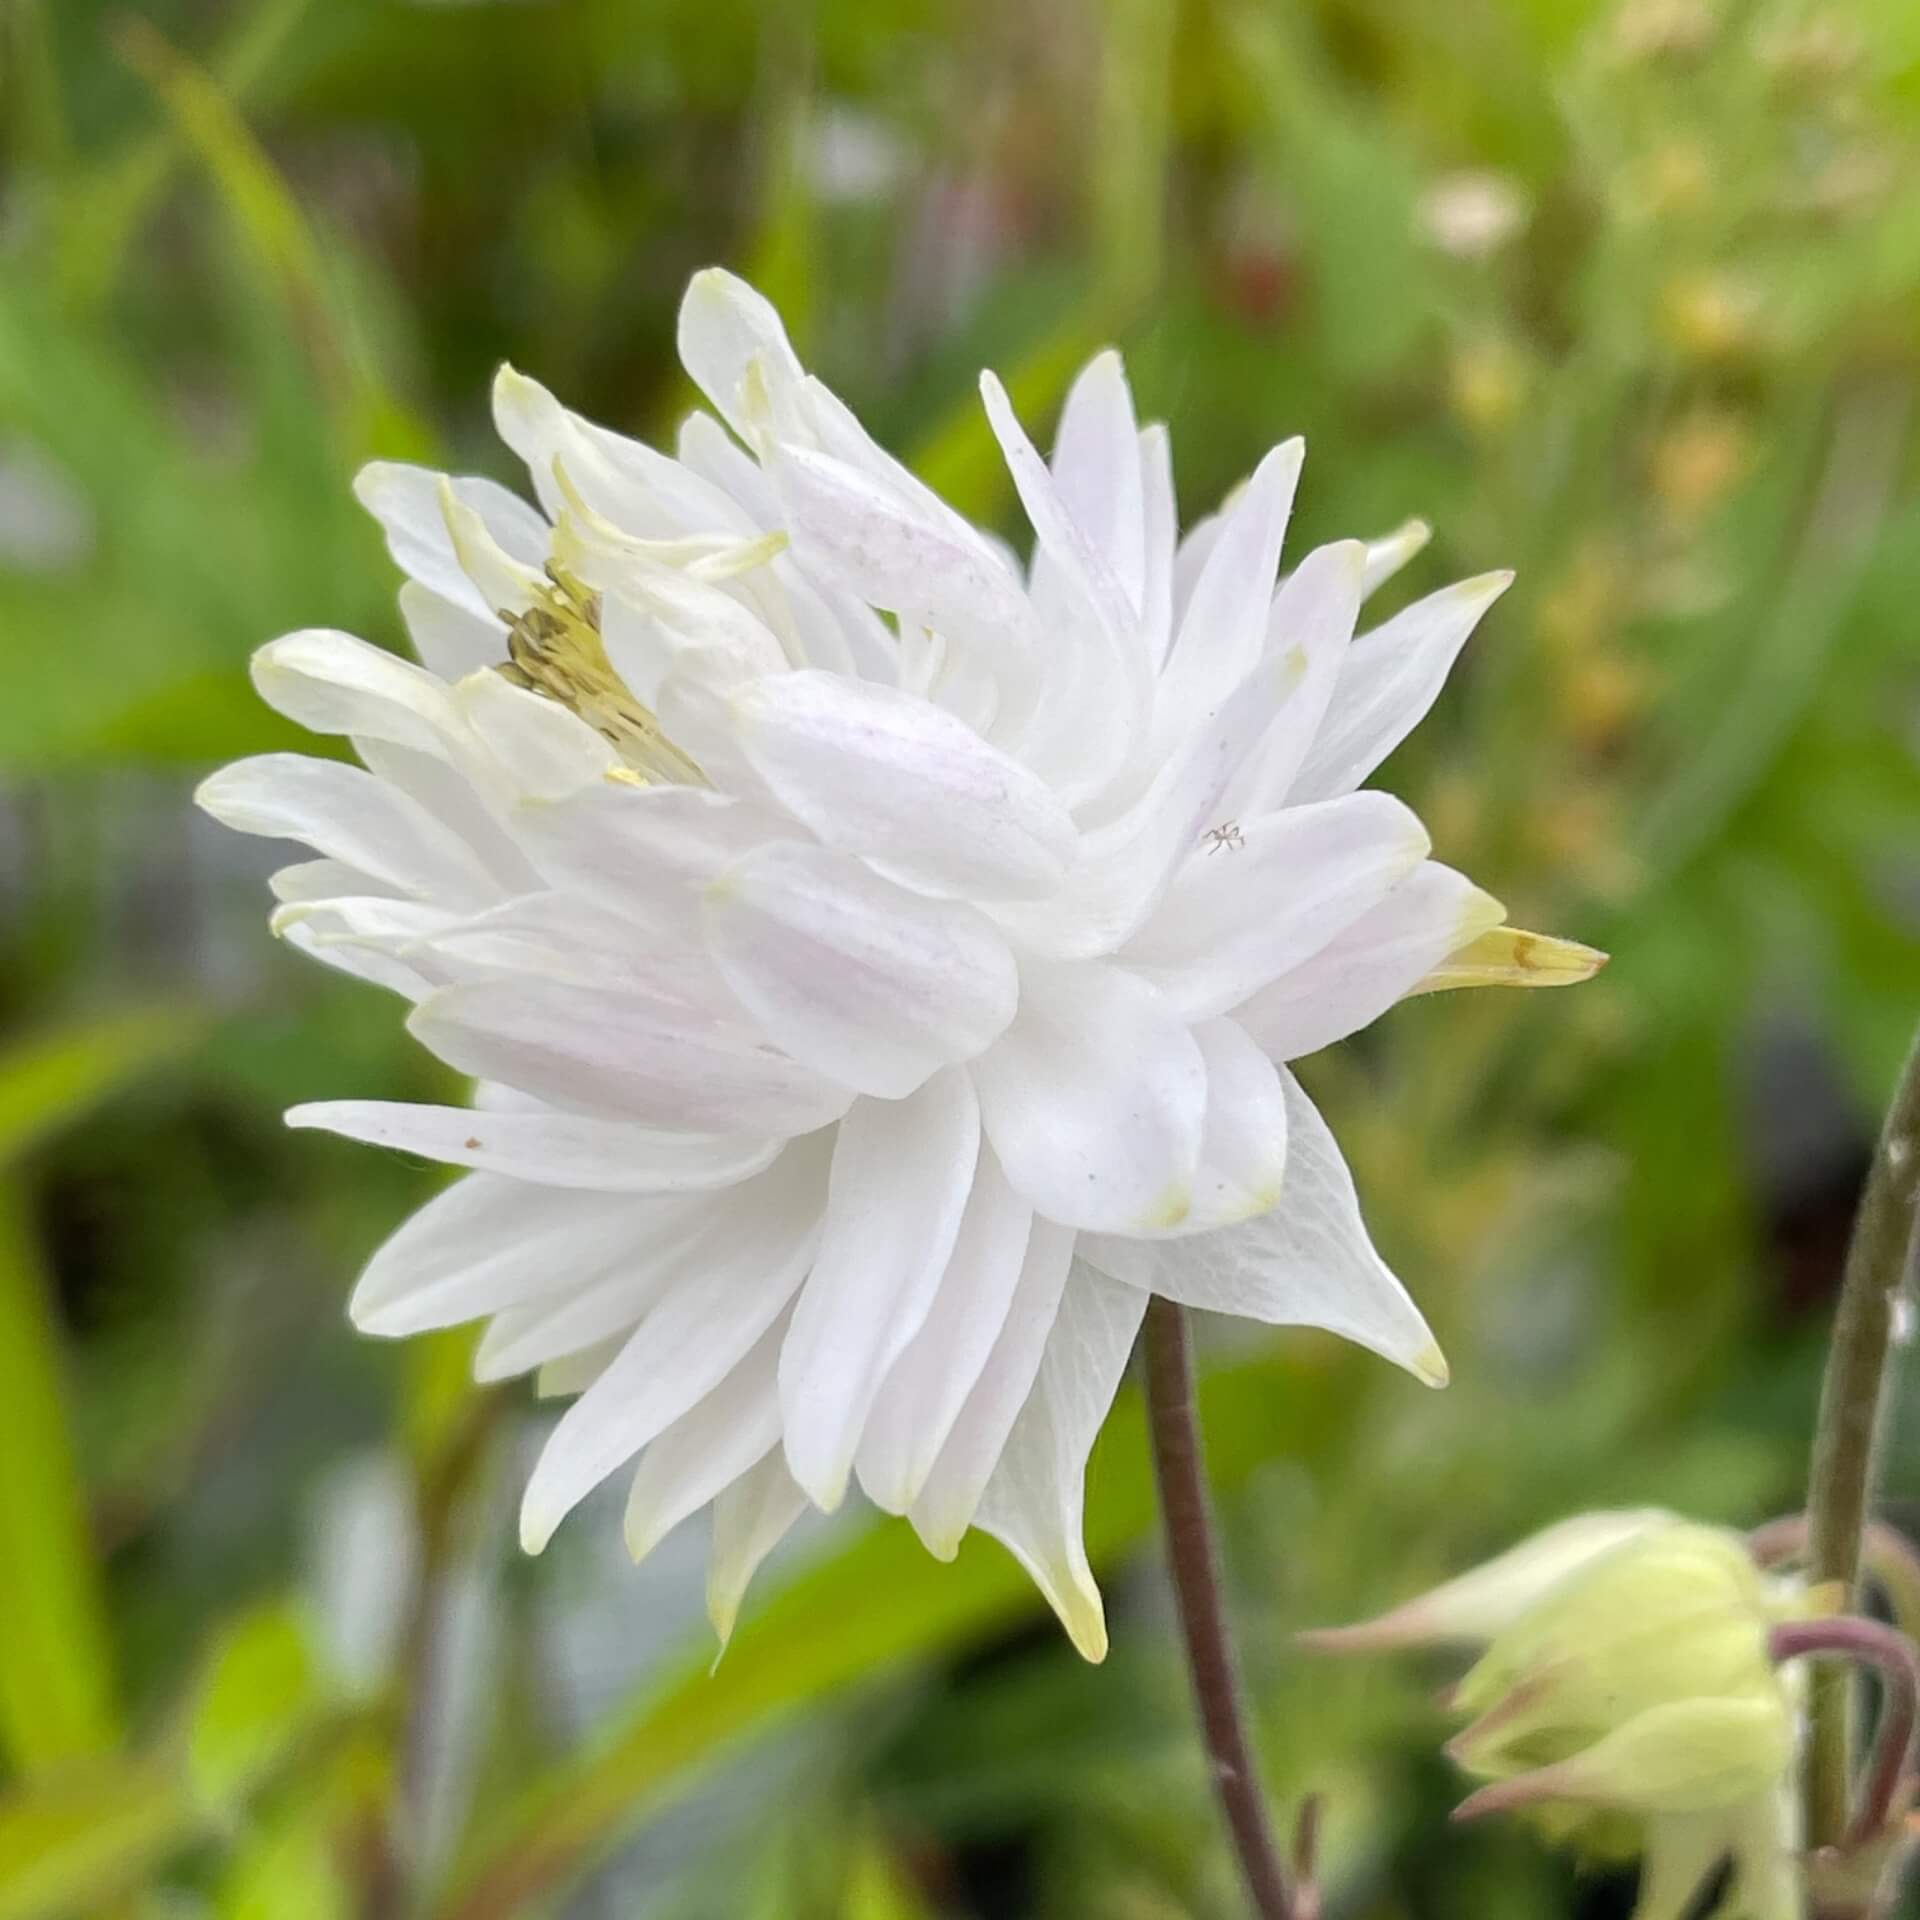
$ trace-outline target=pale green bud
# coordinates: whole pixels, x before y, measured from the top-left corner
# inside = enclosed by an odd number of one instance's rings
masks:
[[[1769,1920],[1789,1913],[1791,1839],[1780,1818],[1797,1739],[1796,1712],[1769,1650],[1770,1630],[1783,1620],[1830,1610],[1833,1596],[1764,1577],[1740,1536],[1656,1511],[1592,1514],[1567,1520],[1376,1622],[1307,1636],[1310,1644],[1338,1651],[1466,1641],[1485,1650],[1451,1698],[1473,1720],[1447,1750],[1481,1785],[1457,1811],[1461,1818],[1510,1809],[1524,1812],[1554,1838],[1606,1856],[1645,1855],[1642,1920],[1678,1920],[1689,1892],[1721,1854],[1732,1854],[1745,1911]]]
[[[1782,1614],[1737,1535],[1676,1520],[1642,1532],[1561,1580],[1498,1635],[1456,1692],[1455,1705],[1480,1717],[1448,1749],[1472,1773],[1497,1781],[1550,1772],[1559,1784],[1523,1796],[1579,1800],[1637,1811],[1686,1810],[1743,1799],[1776,1778],[1792,1752],[1792,1711],[1767,1650],[1767,1634]],[[1654,1797],[1626,1798],[1610,1786],[1617,1770],[1605,1762],[1615,1752],[1629,1756]],[[1654,1767],[1639,1726],[1646,1717],[1654,1735],[1675,1742],[1670,1767]]]

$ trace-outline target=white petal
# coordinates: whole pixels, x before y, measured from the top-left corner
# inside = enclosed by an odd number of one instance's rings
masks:
[[[751,439],[757,421],[741,395],[748,368],[758,360],[768,381],[799,380],[803,373],[774,306],[746,282],[717,267],[695,273],[683,298],[678,319],[678,352],[683,366],[723,418],[743,438]]]
[[[1074,852],[1076,836],[1071,819],[1042,781],[950,715],[910,694],[809,670],[757,681],[736,691],[734,702],[743,747],[754,768],[787,806],[829,845],[873,859],[910,884],[988,898],[1011,898],[1056,886]]]
[[[417,1154],[442,1163],[495,1172],[534,1184],[614,1192],[684,1192],[731,1186],[768,1166],[784,1144],[774,1136],[734,1136],[656,1131],[624,1123],[553,1111],[481,1114],[472,1109],[379,1101],[337,1101],[296,1106],[284,1116],[289,1127],[323,1129],[355,1140]]]
[[[1135,604],[1060,496],[1053,477],[1026,436],[995,376],[982,374],[981,388],[988,415],[1037,538],[1032,597],[1044,636],[1043,672],[1030,718],[1017,734],[1021,757],[1049,778],[1069,806],[1092,800],[1132,771],[1146,727],[1152,696],[1151,671]],[[1123,457],[1136,459],[1130,436]],[[1136,536],[1135,577],[1140,570]]]
[[[1417,1308],[1375,1250],[1361,1219],[1350,1173],[1328,1128],[1291,1074],[1279,1069],[1289,1125],[1284,1179],[1277,1207],[1255,1220],[1186,1238],[1151,1242],[1104,1236],[1082,1239],[1082,1257],[1117,1278],[1185,1304],[1277,1324],[1318,1326],[1360,1344],[1408,1369],[1429,1385],[1445,1384],[1445,1362]]]
[[[680,464],[738,504],[755,526],[768,530],[781,522],[779,505],[770,480],[713,415],[697,408],[682,420],[675,445]]]
[[[780,1383],[788,1467],[816,1504],[829,1511],[839,1504],[869,1412],[888,1372],[924,1321],[952,1251],[974,1176],[980,1138],[978,1104],[964,1072],[950,1068],[904,1100],[894,1103],[858,1102],[841,1125],[834,1150],[826,1219],[817,1259],[801,1296],[781,1358]]]
[[[1116,662],[1135,675],[1144,671],[1144,657],[1122,659],[1122,648],[1137,631],[1137,609],[1114,571],[1063,498],[1054,478],[1021,426],[1000,380],[989,371],[980,375],[980,389],[989,420],[1030,523],[1048,559],[1070,579],[1086,610],[1099,622],[1112,647]],[[1130,433],[1119,457],[1132,461],[1134,454]],[[1138,569],[1138,534],[1134,534],[1133,568]]]
[[[1176,756],[1160,767],[1145,794],[1120,817],[1081,836],[1080,853],[1059,890],[1044,900],[997,906],[994,916],[1023,941],[1042,952],[1070,959],[1111,953],[1142,926],[1159,903],[1180,864],[1217,820],[1221,795],[1268,727],[1294,677],[1282,662],[1266,661],[1256,668]]]
[[[1028,1571],[1062,1621],[1079,1652],[1090,1661],[1103,1660],[1107,1646],[1103,1606],[1086,1557],[1083,1536],[1084,1479],[1088,1456],[1115,1394],[1145,1308],[1145,1296],[1077,1263],[1071,1272],[1032,1394],[1017,1421],[976,1515],[976,1524],[1000,1539]]]
[[[504,626],[493,613],[481,614],[451,601],[412,579],[402,583],[397,599],[407,633],[423,666],[447,682],[506,660],[508,651]]]
[[[857,1461],[860,1482],[871,1500],[890,1512],[903,1513],[913,1504],[1001,1334],[1024,1268],[1034,1221],[1033,1211],[1011,1191],[990,1148],[983,1146],[959,1236],[926,1319],[888,1374],[867,1422]]]
[[[441,757],[457,747],[464,731],[446,685],[431,672],[343,632],[313,628],[289,634],[256,650],[249,667],[254,685],[266,703],[315,733],[368,736]]]
[[[1425,598],[1352,643],[1339,674],[1322,728],[1289,796],[1297,800],[1324,798],[1353,790],[1399,744],[1431,707],[1464,643],[1484,613],[1512,581],[1511,573],[1499,572],[1464,581]]]
[[[356,942],[334,942],[325,938],[320,924],[294,924],[280,929],[280,936],[290,946],[329,967],[399,994],[416,1003],[438,984],[416,968]]]
[[[1208,1071],[1206,1123],[1192,1211],[1187,1220],[1166,1231],[1169,1237],[1192,1235],[1268,1212],[1282,1196],[1287,1154],[1288,1122],[1286,1094],[1277,1069],[1236,1023],[1216,1018],[1193,1029]]]
[[[1273,811],[1289,800],[1296,778],[1319,733],[1350,646],[1363,595],[1365,549],[1357,542],[1343,541],[1313,550],[1282,584],[1272,603],[1265,649],[1298,675],[1256,752],[1249,759],[1229,793],[1229,809],[1243,815]]]
[[[537,604],[548,585],[544,543],[540,557],[528,563],[498,538],[488,517],[466,500],[450,480],[440,481],[439,504],[457,564],[471,582],[480,604],[508,620]]]
[[[607,1271],[563,1293],[505,1309],[493,1316],[473,1356],[472,1371],[476,1383],[493,1384],[530,1372],[579,1353],[601,1350],[610,1343],[625,1343],[640,1320],[674,1284],[680,1262],[696,1258],[700,1237],[696,1224],[690,1221],[677,1239],[650,1249],[642,1261],[619,1260]]]
[[[1120,355],[1109,349],[1097,355],[1076,378],[1063,404],[1051,465],[1060,500],[1136,610],[1144,613],[1148,553],[1143,480],[1143,445]]]
[[[1262,652],[1274,590],[1279,557],[1304,455],[1304,443],[1296,438],[1272,449],[1222,516],[1220,529],[1194,587],[1155,693],[1154,752],[1167,752],[1184,736],[1194,717],[1211,711],[1250,672]]]
[[[463,747],[457,765],[434,753],[401,746],[363,733],[352,735],[352,744],[369,771],[407,795],[464,842],[502,892],[519,893],[539,887],[539,877],[491,808],[505,797],[486,764],[476,764],[472,750]]]
[[[1143,484],[1144,570],[1142,590],[1142,629],[1147,643],[1149,663],[1157,671],[1164,661],[1172,636],[1173,565],[1177,542],[1177,508],[1167,427],[1155,422],[1139,434],[1139,460]]]
[[[792,1298],[816,1252],[823,1187],[821,1149],[807,1142],[793,1150],[733,1200],[707,1203],[702,1232],[681,1251],[680,1270],[667,1294],[649,1311],[619,1355],[562,1418],[543,1449],[521,1504],[521,1539],[527,1552],[540,1552],[561,1520],[587,1493],[694,1406],[731,1373]]]
[[[497,609],[476,586],[457,557],[442,506],[441,489],[445,476],[420,467],[376,461],[361,469],[353,488],[362,505],[382,524],[393,559],[408,576],[447,601],[482,619],[492,619]],[[508,555],[536,571],[544,565],[549,528],[535,509],[492,480],[460,476],[450,482],[456,498],[479,517],[496,544]]]
[[[851,1096],[739,1030],[690,1019],[686,1000],[579,987],[549,980],[526,979],[458,985],[435,992],[416,1008],[408,1028],[429,1049],[462,1072],[501,1080],[558,1105],[595,1109],[656,1126],[714,1132],[806,1133],[839,1116]]]
[[[292,754],[271,754],[235,762],[208,777],[196,791],[196,802],[221,822],[242,832],[302,840],[317,852],[359,868],[399,891],[477,907],[498,897],[499,888],[464,841],[401,792],[359,768]]]
[[[940,1559],[954,1558],[1005,1447],[1008,1436],[1033,1387],[1058,1311],[1077,1237],[1072,1229],[1035,1217],[1010,1302],[986,1360],[972,1384],[911,1507],[910,1519],[925,1545]]]
[[[1366,542],[1366,556],[1363,592],[1368,596],[1396,574],[1426,547],[1432,536],[1432,527],[1422,519],[1409,520],[1384,537]]]
[[[749,519],[726,493],[665,454],[569,411],[545,388],[511,366],[502,366],[495,378],[492,397],[495,424],[502,440],[526,462],[533,485],[550,517],[557,519],[567,496],[558,476],[562,470],[575,494],[630,533],[655,539],[687,531],[716,532],[744,530]]]
[[[664,982],[670,985],[669,999],[692,1021],[740,1023],[739,1009],[723,983],[713,976],[693,908],[687,903],[661,899],[658,912],[645,923],[626,919],[595,898],[574,892],[530,892],[476,915],[451,920],[408,947],[406,956],[433,963],[444,984],[489,980],[499,976],[532,975],[564,983],[651,995]]]
[[[848,461],[802,447],[782,445],[772,463],[797,556],[823,576],[834,578],[877,608],[898,615],[903,626],[926,624],[981,652],[1007,685],[1024,684],[1034,673],[1032,610],[1019,582],[993,547],[974,529],[932,503],[908,496]]]
[[[1320,950],[1236,1010],[1235,1017],[1272,1058],[1288,1061],[1319,1050],[1367,1026],[1419,984],[1444,958],[1502,921],[1503,906],[1452,869],[1426,861],[1377,904]]]
[[[808,1506],[807,1497],[790,1476],[783,1454],[776,1448],[715,1499],[707,1590],[708,1616],[723,1647],[730,1638],[745,1594],[755,1572]]]
[[[780,1411],[777,1387],[778,1358],[785,1331],[785,1320],[777,1320],[721,1382],[646,1447],[631,1484],[625,1519],[625,1541],[634,1560],[640,1560],[681,1521],[704,1506],[780,1444]]]
[[[548,803],[602,782],[619,761],[610,743],[588,723],[553,699],[513,685],[498,673],[483,670],[458,683],[453,696],[459,714],[492,755],[505,778],[519,795]]]
[[[364,1333],[397,1336],[450,1325],[574,1288],[647,1243],[650,1237],[673,1230],[697,1201],[572,1192],[536,1187],[490,1174],[473,1174],[439,1195],[410,1217],[374,1254],[357,1284],[348,1310]]]
[[[972,1058],[993,1042],[1015,1015],[1019,983],[1012,954],[994,925],[970,905],[909,893],[852,858],[824,848],[788,843],[763,847],[726,871],[704,894],[705,924],[714,965],[769,1038],[793,1057],[861,1092],[891,1099],[910,1093],[940,1067]]]
[[[621,783],[604,783],[550,804],[522,809],[514,818],[514,830],[543,871],[614,911],[643,924],[665,912],[692,911],[699,895],[730,865],[770,840],[804,837],[804,830],[770,810],[697,787],[660,785],[638,788]]]
[[[1123,962],[1159,986],[1179,1011],[1195,1020],[1228,1011],[1324,947],[1348,925],[1388,895],[1423,859],[1430,843],[1417,817],[1397,799],[1380,792],[1364,792],[1231,824],[1232,835],[1189,857],[1152,919],[1123,951]]]
[[[269,879],[269,887],[276,901],[288,904],[319,903],[342,897],[366,897],[394,891],[361,870],[336,860],[316,859],[279,868]]]
[[[1011,1185],[1043,1215],[1068,1225],[1120,1231],[1175,1224],[1190,1210],[1204,1124],[1206,1073],[1199,1049],[1183,1021],[1154,987],[1120,968],[1108,964],[1028,962],[1022,969],[1020,1011],[1005,1035],[970,1069],[979,1090],[983,1123]]]

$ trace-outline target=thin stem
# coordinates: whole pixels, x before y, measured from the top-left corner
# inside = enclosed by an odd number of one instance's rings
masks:
[[[1217,1796],[1246,1882],[1252,1910],[1262,1920],[1296,1920],[1293,1895],[1271,1827],[1245,1728],[1245,1717],[1225,1615],[1195,1412],[1192,1363],[1184,1314],[1176,1303],[1156,1296],[1148,1305],[1143,1336],[1146,1398],[1167,1546],[1193,1686]]]
[[[1848,1253],[1822,1390],[1807,1503],[1809,1579],[1818,1582],[1837,1581],[1853,1596],[1859,1569],[1862,1536],[1872,1498],[1879,1432],[1893,1353],[1893,1321],[1913,1245],[1916,1201],[1920,1199],[1920,1043],[1918,1039],[1901,1077],[1867,1181]],[[1814,1847],[1838,1845],[1847,1823],[1852,1677],[1842,1665],[1818,1663],[1811,1674],[1805,1791],[1807,1843]]]
[[[1848,1852],[1871,1844],[1888,1825],[1910,1767],[1916,1721],[1920,1716],[1920,1653],[1906,1636],[1879,1621],[1847,1616],[1785,1623],[1772,1630],[1768,1649],[1776,1662],[1804,1656],[1826,1656],[1874,1666],[1882,1676],[1883,1697],[1872,1757],[1863,1776],[1857,1806],[1838,1843]]]

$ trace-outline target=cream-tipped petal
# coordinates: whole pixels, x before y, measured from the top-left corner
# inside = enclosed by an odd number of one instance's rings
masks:
[[[1079,1264],[1071,1271],[1034,1387],[1014,1426],[975,1515],[975,1524],[999,1539],[1027,1569],[1062,1622],[1077,1651],[1090,1662],[1103,1661],[1108,1647],[1103,1604],[1087,1558],[1083,1535],[1084,1486],[1088,1456],[1117,1390],[1146,1305],[1145,1296]]]
[[[1408,520],[1389,534],[1365,543],[1365,566],[1363,592],[1370,595],[1422,552],[1431,541],[1433,529],[1427,521],[1417,517]]]
[[[1609,955],[1581,943],[1502,925],[1491,928],[1452,953],[1410,990],[1417,994],[1480,986],[1555,987],[1577,984],[1593,977],[1607,964]]]
[[[709,1618],[720,1644],[715,1665],[731,1639],[748,1586],[761,1564],[807,1509],[808,1497],[792,1478],[777,1447],[715,1498],[706,1598]]]
[[[1291,789],[1290,798],[1301,801],[1335,796],[1355,789],[1427,714],[1460,652],[1483,615],[1511,584],[1514,575],[1504,570],[1463,581],[1424,598],[1353,642],[1346,655],[1316,741]]]
[[[1285,1172],[1275,1206],[1243,1224],[1150,1242],[1107,1234],[1084,1238],[1081,1256],[1103,1271],[1136,1287],[1202,1308],[1277,1324],[1321,1327],[1382,1355],[1433,1386],[1446,1377],[1435,1365],[1434,1337],[1404,1288],[1375,1250],[1361,1217],[1351,1175],[1324,1120],[1291,1075],[1278,1069],[1287,1115]]]

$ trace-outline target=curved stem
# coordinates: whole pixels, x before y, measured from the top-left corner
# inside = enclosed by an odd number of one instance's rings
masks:
[[[1148,1305],[1143,1336],[1147,1409],[1170,1564],[1194,1690],[1217,1798],[1236,1851],[1253,1910],[1260,1920],[1296,1920],[1293,1894],[1271,1827],[1245,1728],[1245,1716],[1226,1622],[1195,1412],[1192,1365],[1184,1314],[1175,1302],[1156,1296]]]
[[[1804,1656],[1835,1657],[1876,1667],[1883,1681],[1883,1697],[1872,1757],[1863,1776],[1857,1806],[1838,1843],[1848,1851],[1873,1842],[1887,1826],[1908,1773],[1917,1719],[1920,1715],[1920,1650],[1904,1635],[1880,1622],[1848,1615],[1786,1623],[1772,1629],[1768,1649],[1776,1662]]]
[[[1895,1527],[1883,1521],[1869,1520],[1862,1531],[1860,1570],[1879,1589],[1896,1628],[1920,1642],[1920,1551]],[[1781,1516],[1748,1533],[1748,1547],[1757,1565],[1766,1568],[1806,1562],[1808,1529],[1804,1514]]]
[[[1848,1252],[1822,1390],[1807,1502],[1809,1579],[1840,1582],[1850,1597],[1856,1587],[1863,1532],[1872,1495],[1879,1429],[1893,1348],[1893,1321],[1913,1242],[1916,1201],[1920,1201],[1920,1048],[1918,1041],[1902,1073],[1866,1185]],[[1851,1677],[1843,1667],[1830,1663],[1814,1667],[1809,1692],[1809,1731],[1805,1785],[1807,1838],[1810,1847],[1837,1845],[1847,1824]]]

